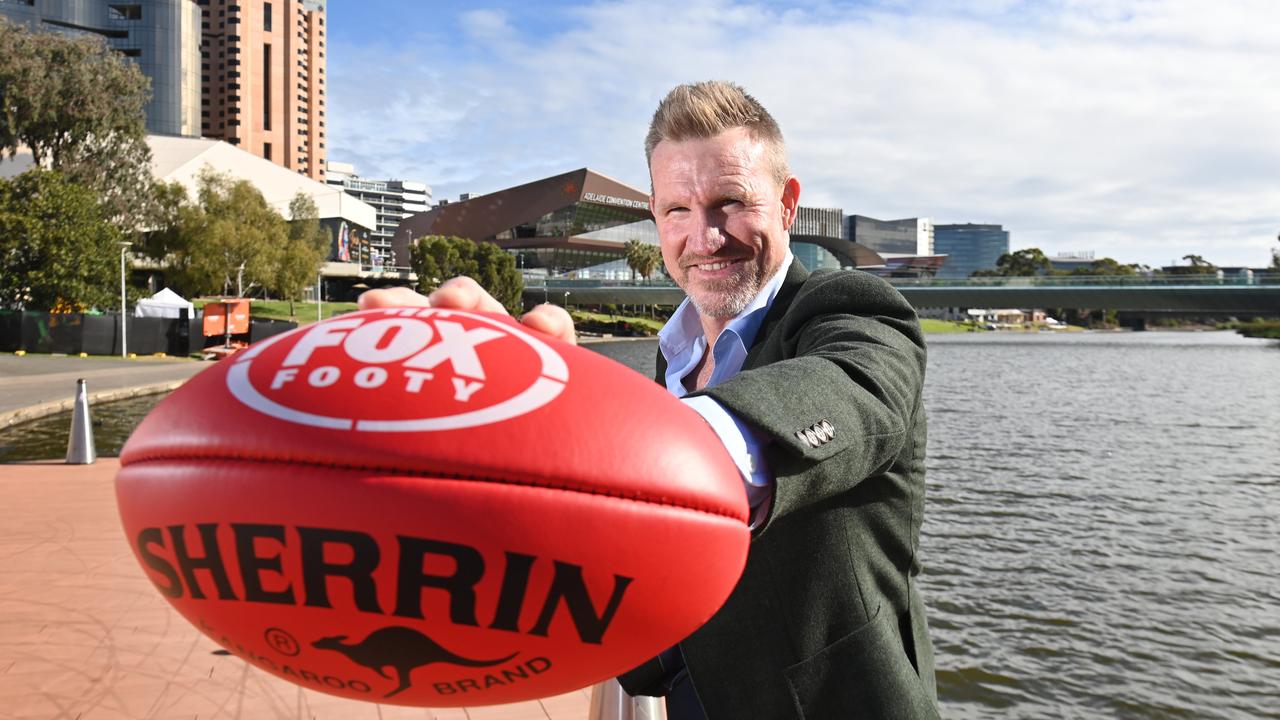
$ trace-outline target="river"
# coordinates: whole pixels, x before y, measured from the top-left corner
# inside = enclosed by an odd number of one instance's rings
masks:
[[[1280,718],[1280,344],[1219,332],[1049,334],[995,333],[931,336],[925,405],[930,425],[926,513],[922,542],[925,573],[922,585],[933,631],[943,718]],[[653,372],[653,341],[591,346],[643,371]]]
[[[1280,718],[1280,370],[1280,343],[1219,332],[931,335],[926,400],[930,431],[922,587],[930,613],[944,718]],[[0,456],[57,457],[65,453],[68,415],[0,433]],[[99,453],[111,456],[155,398],[97,407]],[[655,345],[652,340],[593,344],[590,348],[652,375]]]

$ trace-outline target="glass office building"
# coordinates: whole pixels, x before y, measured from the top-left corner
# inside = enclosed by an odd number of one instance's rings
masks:
[[[101,37],[113,49],[136,64],[151,81],[151,98],[145,107],[147,133],[191,137],[200,137],[200,20],[200,7],[192,0],[134,0],[127,2],[106,2],[102,0],[0,0],[0,17],[38,32],[53,32],[73,36]]]
[[[846,217],[846,237],[855,242],[881,254],[912,256],[926,256],[934,254],[934,230],[929,218],[913,218],[885,221],[855,214]]]
[[[934,225],[935,253],[948,256],[936,277],[953,279],[966,278],[977,270],[995,269],[1000,256],[1009,252],[1011,234],[1000,225],[967,223],[963,224]]]

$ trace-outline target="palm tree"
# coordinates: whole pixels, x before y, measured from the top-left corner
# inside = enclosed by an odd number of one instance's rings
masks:
[[[625,256],[627,264],[631,271],[631,280],[634,285],[636,273],[641,272],[641,268],[644,262],[645,248],[647,244],[638,239],[628,239],[625,245]]]
[[[642,248],[639,252],[639,257],[634,269],[647,281],[652,273],[662,263],[661,251],[658,246],[650,244],[642,244]]]

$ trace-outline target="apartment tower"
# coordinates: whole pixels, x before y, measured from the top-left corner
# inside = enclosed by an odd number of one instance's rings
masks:
[[[202,136],[222,140],[323,183],[325,175],[325,0],[196,0],[201,7],[201,106]]]

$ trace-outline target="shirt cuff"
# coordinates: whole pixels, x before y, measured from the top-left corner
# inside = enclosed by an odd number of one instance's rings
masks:
[[[750,529],[755,530],[767,519],[774,493],[774,479],[765,460],[763,452],[764,441],[746,424],[712,398],[703,395],[680,398],[684,403],[700,414],[717,435],[740,472],[745,484],[750,512]]]

